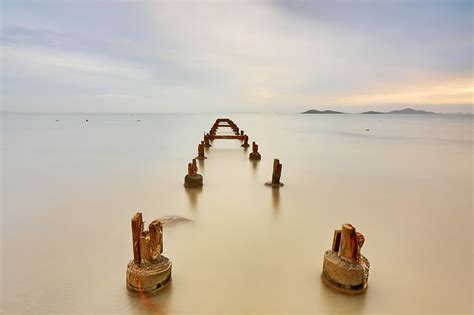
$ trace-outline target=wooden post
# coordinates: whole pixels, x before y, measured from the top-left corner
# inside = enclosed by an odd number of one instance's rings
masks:
[[[272,184],[280,184],[280,179],[281,175],[282,165],[283,164],[279,163],[279,159],[274,159],[273,168],[272,180]]]
[[[155,220],[149,224],[150,242],[151,255],[153,259],[157,259],[159,256],[163,251],[162,225],[160,221],[159,220]]]
[[[344,259],[355,263],[358,262],[359,252],[359,248],[357,240],[357,235],[355,227],[350,224],[342,224],[342,231],[341,242],[338,255]]]
[[[253,153],[257,153],[258,151],[258,145],[254,142],[252,142],[252,151]]]
[[[338,252],[340,247],[341,235],[341,230],[335,230],[334,233],[332,249],[334,252]]]
[[[191,176],[195,175],[194,172],[194,168],[192,163],[188,163],[188,175]]]
[[[202,143],[198,145],[198,156],[199,158],[203,158],[205,157],[204,152],[204,146]]]
[[[205,147],[209,147],[211,146],[210,142],[210,138],[209,134],[205,134],[204,137],[204,145]]]
[[[142,214],[141,212],[137,212],[133,217],[131,220],[132,236],[132,241],[134,257],[134,261],[138,264],[140,264],[141,259],[140,250],[140,243],[139,239],[141,234],[143,230],[143,225]]]
[[[196,175],[198,170],[198,168],[197,164],[196,159],[193,159],[192,161],[193,171],[193,175]]]
[[[245,135],[243,137],[244,143],[240,146],[244,147],[248,147],[249,146],[248,141],[248,137],[249,136]]]

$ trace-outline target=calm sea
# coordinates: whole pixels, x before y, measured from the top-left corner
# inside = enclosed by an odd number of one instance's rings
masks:
[[[2,114],[1,305],[5,313],[141,313],[145,314],[210,313],[397,313],[472,313],[473,147],[473,118],[431,115],[173,114]],[[154,297],[142,298],[129,294],[125,286],[126,265],[132,258],[130,219],[136,211],[141,211],[146,222],[167,215],[184,216],[193,222],[164,227],[164,254],[173,261],[173,281],[170,287]],[[367,238],[361,252],[370,260],[369,290],[363,296],[345,296],[332,292],[322,285],[320,278],[324,251],[331,247],[333,231],[346,222],[353,224]],[[216,140],[206,153],[208,159],[198,164],[205,183],[202,190],[186,191],[182,186],[188,162],[197,155],[197,145],[216,117],[231,117],[260,147],[262,160],[255,164],[248,161],[248,154],[237,140]],[[279,158],[283,166],[281,181],[286,185],[277,191],[263,185],[271,178],[273,158]]]

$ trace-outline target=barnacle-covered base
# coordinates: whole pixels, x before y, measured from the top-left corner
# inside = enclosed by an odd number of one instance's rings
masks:
[[[249,159],[252,160],[261,160],[261,156],[259,152],[251,152],[249,155]]]
[[[329,287],[339,292],[347,294],[358,294],[363,293],[367,290],[369,270],[370,264],[366,257],[361,254],[359,263],[353,263],[340,258],[336,252],[331,250],[327,250],[324,256],[323,269],[321,277],[324,284]]]
[[[267,182],[266,181],[265,186],[268,186],[274,188],[278,188],[284,186],[284,184],[282,183],[275,183],[271,182]]]
[[[171,281],[171,277],[172,265],[170,260],[161,254],[159,261],[155,264],[141,265],[132,260],[128,265],[126,275],[127,289],[134,292],[141,293],[153,294],[165,288]]]
[[[197,175],[191,175],[193,176],[187,175],[185,176],[184,187],[189,188],[198,188],[203,186],[203,176],[199,174],[195,174]]]

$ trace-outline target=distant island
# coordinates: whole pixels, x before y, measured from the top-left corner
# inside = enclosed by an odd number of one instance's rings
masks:
[[[344,114],[343,112],[328,110],[321,111],[313,109],[300,113],[303,114]]]
[[[428,111],[420,110],[416,110],[409,108],[404,108],[406,109],[399,110],[395,110],[387,112],[370,111],[359,113],[362,114],[439,114],[437,113]],[[345,113],[337,111],[329,110],[324,110],[322,111],[318,110],[313,109],[300,113],[303,114],[345,114]]]
[[[369,111],[365,112],[360,113],[362,114],[385,114],[382,112],[372,111]]]
[[[406,109],[398,110],[394,110],[386,113],[389,114],[436,114],[438,113],[428,111],[420,110],[416,110],[409,108],[404,108]]]

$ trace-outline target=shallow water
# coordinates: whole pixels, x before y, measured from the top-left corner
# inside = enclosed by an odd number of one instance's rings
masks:
[[[473,121],[471,117],[389,115],[173,114],[2,114],[2,311],[9,313],[247,313],[472,313],[472,193]],[[130,219],[140,209],[146,222],[168,215],[183,216],[193,221],[164,227],[164,254],[173,261],[173,281],[171,286],[157,296],[145,298],[129,294],[125,287],[126,265],[132,258]],[[320,281],[323,253],[331,247],[333,231],[346,222],[352,223],[367,239],[361,252],[370,260],[369,289],[364,296],[346,296],[329,291]],[[206,154],[209,158],[198,164],[205,183],[201,190],[186,191],[182,186],[188,163],[197,153],[197,145],[216,118],[230,116],[259,145],[263,160],[253,164],[238,140],[216,140]],[[262,184],[271,179],[272,160],[277,157],[282,161],[284,187],[277,191]]]

